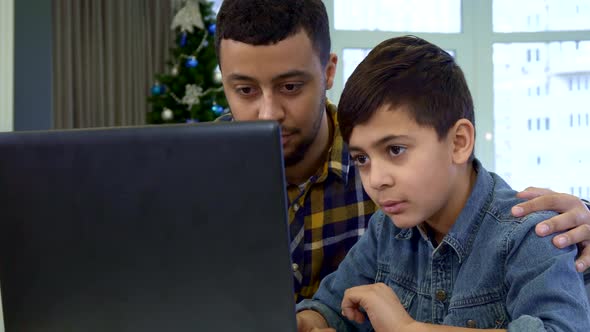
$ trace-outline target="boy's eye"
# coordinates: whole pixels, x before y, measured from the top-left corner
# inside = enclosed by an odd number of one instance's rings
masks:
[[[406,147],[398,146],[391,146],[389,147],[388,147],[390,155],[394,156],[398,156],[406,151],[407,148]]]

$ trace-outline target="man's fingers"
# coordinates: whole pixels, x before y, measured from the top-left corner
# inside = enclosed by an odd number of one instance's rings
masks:
[[[579,257],[576,261],[576,270],[579,272],[583,272],[589,268],[590,266],[590,241],[584,241],[579,245],[580,253]]]
[[[555,246],[559,248],[563,248],[570,245],[580,243],[586,241],[590,236],[590,225],[582,224],[572,229],[565,233],[555,236],[552,240]]]
[[[518,193],[517,192],[517,197],[529,200],[540,196],[556,193],[552,191],[552,190],[544,188],[532,187],[528,187],[522,191]]]
[[[553,193],[554,194],[545,195],[534,198],[528,201],[517,204],[512,209],[512,214],[517,217],[521,217],[533,212],[547,210],[554,211],[558,213],[562,213],[571,209],[582,202],[578,198],[567,194]]]

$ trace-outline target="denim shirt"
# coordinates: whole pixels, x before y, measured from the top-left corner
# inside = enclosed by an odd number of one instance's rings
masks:
[[[372,327],[367,319],[363,325],[352,322],[341,316],[341,301],[345,290],[354,286],[382,282],[392,288],[409,314],[417,321],[446,325],[476,328],[506,328],[510,331],[590,331],[590,309],[583,282],[583,275],[575,271],[574,260],[578,251],[574,245],[560,250],[551,243],[552,236],[541,238],[533,232],[536,224],[555,215],[551,212],[537,212],[518,219],[510,214],[511,207],[521,201],[515,197],[516,193],[498,176],[485,170],[477,160],[473,163],[477,172],[477,179],[469,198],[452,228],[436,249],[421,228],[399,229],[381,210],[372,216],[367,231],[350,251],[337,270],[324,279],[312,300],[305,300],[297,306],[298,311],[312,309],[322,314],[331,326],[340,331],[371,331]]]

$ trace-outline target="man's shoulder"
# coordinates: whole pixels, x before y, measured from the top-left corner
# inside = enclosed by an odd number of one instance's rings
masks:
[[[233,121],[233,117],[231,113],[227,113],[218,117],[213,121],[216,122],[229,122]]]

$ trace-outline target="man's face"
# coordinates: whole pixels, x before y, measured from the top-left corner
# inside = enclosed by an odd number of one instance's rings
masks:
[[[273,45],[255,46],[229,39],[222,39],[220,46],[220,65],[225,93],[234,119],[238,121],[265,120],[276,120],[281,124],[283,148],[286,166],[292,166],[301,160],[311,145],[315,143],[325,108],[325,90],[332,87],[337,56],[332,55],[326,66],[322,66],[318,53],[313,48],[311,41],[303,29],[300,32]]]
[[[452,192],[455,175],[452,159],[452,139],[446,138],[440,141],[434,128],[418,125],[405,108],[401,107],[393,109],[388,106],[383,106],[365,123],[354,127],[349,142],[351,155],[359,170],[363,186],[368,194],[393,221],[395,225],[401,228],[409,228],[431,219],[438,219]]]

